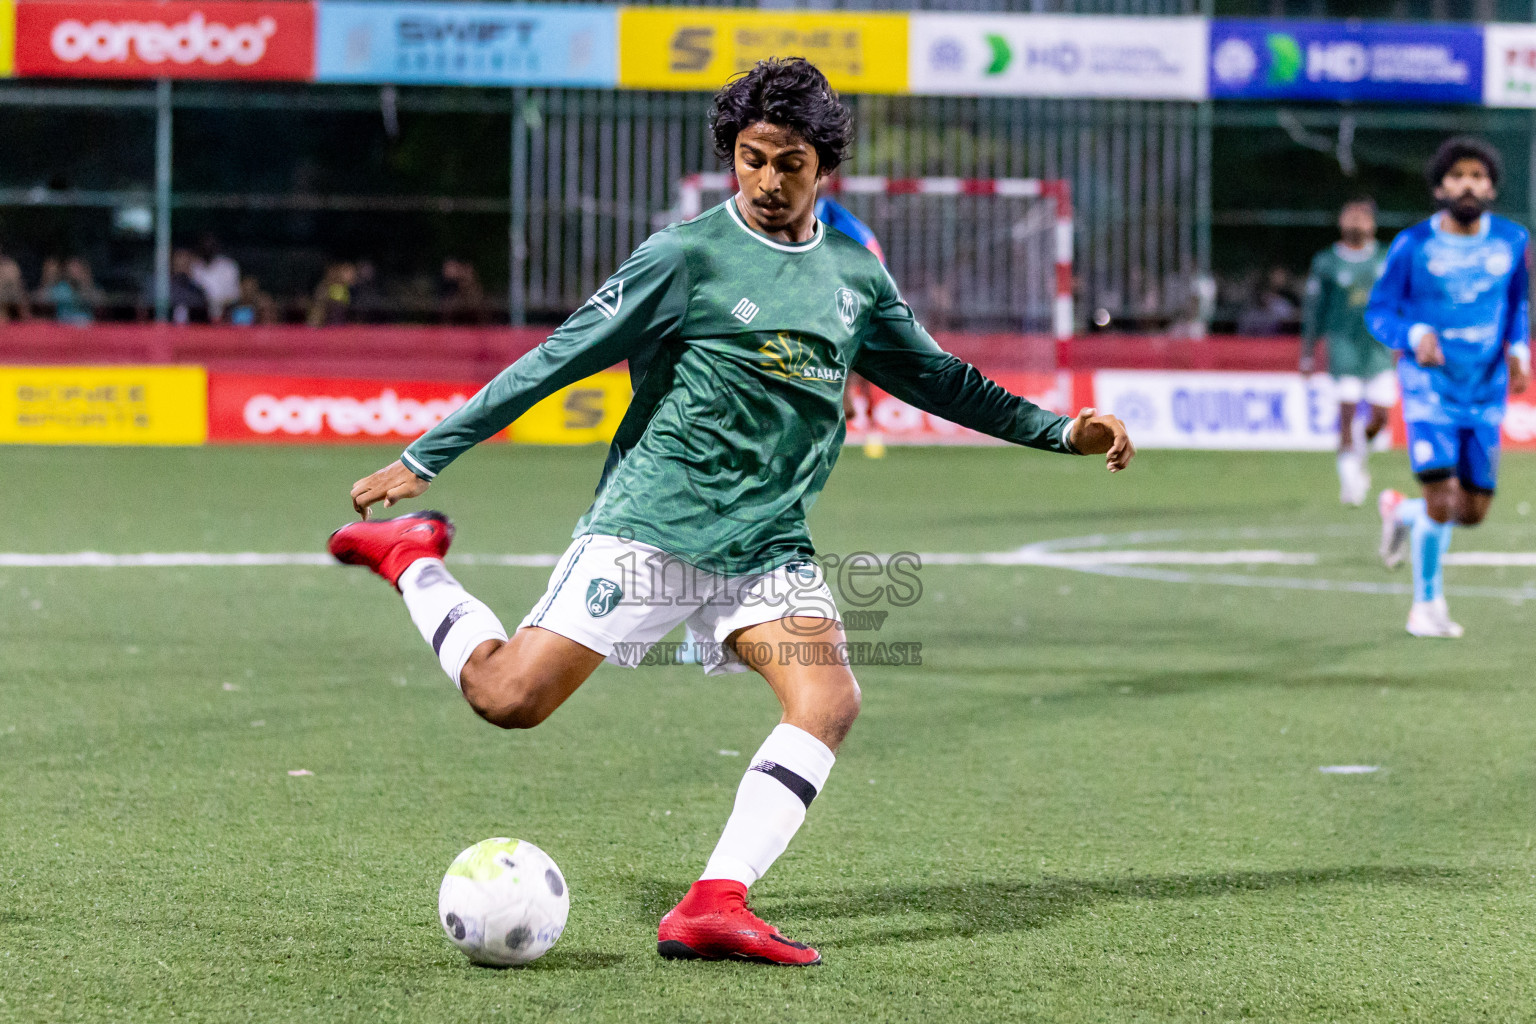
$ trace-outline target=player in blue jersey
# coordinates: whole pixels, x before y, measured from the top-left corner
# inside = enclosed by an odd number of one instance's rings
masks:
[[[1409,500],[1394,490],[1383,491],[1378,502],[1383,524],[1381,558],[1392,568],[1411,547],[1414,597],[1406,628],[1414,636],[1460,638],[1463,628],[1450,619],[1443,591],[1443,559],[1454,525],[1474,526],[1486,518],[1496,486],[1500,432],[1508,391],[1524,392],[1530,373],[1527,229],[1489,212],[1502,170],[1498,151],[1481,140],[1461,136],[1444,142],[1428,165],[1428,182],[1442,211],[1399,234],[1389,250],[1385,270],[1373,290],[1365,316],[1372,333],[1384,344],[1402,354],[1398,366],[1412,467],[1422,486],[1423,498]]]

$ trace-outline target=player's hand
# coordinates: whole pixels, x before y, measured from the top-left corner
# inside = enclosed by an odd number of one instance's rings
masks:
[[[369,519],[371,506],[381,501],[387,508],[401,500],[417,497],[426,492],[430,482],[420,478],[398,459],[384,468],[356,482],[351,489],[351,499],[355,510],[364,520]]]
[[[1422,366],[1430,367],[1444,365],[1444,359],[1437,333],[1430,331],[1424,334],[1414,346],[1414,352],[1417,362]]]
[[[1106,464],[1110,472],[1117,472],[1127,467],[1135,454],[1135,448],[1122,422],[1113,415],[1097,415],[1095,408],[1083,408],[1073,423],[1069,436],[1073,448],[1084,454],[1106,454]]]
[[[1530,384],[1530,373],[1526,366],[1525,362],[1511,353],[1507,359],[1509,371],[1509,388],[1511,393],[1522,394],[1527,390]]]

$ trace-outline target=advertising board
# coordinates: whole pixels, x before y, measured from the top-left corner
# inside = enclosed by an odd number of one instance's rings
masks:
[[[120,445],[198,445],[206,439],[206,374],[201,367],[169,366],[0,366],[0,443]]]

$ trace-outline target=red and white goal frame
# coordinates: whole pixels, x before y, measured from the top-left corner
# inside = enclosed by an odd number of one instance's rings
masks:
[[[1054,203],[1054,243],[1055,271],[1052,327],[1055,338],[1068,339],[1074,334],[1073,272],[1073,212],[1070,182],[1062,179],[925,177],[911,178],[892,178],[881,176],[833,176],[822,182],[821,188],[825,194],[946,195],[994,195],[1006,197],[1046,199]],[[703,212],[703,193],[707,191],[735,192],[735,176],[724,172],[691,174],[678,182],[681,219],[691,219]]]

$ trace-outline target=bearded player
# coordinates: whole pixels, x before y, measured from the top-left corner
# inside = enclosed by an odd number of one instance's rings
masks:
[[[1085,408],[1076,418],[1053,415],[1008,392],[938,346],[917,323],[875,254],[814,217],[817,183],[843,160],[851,137],[851,115],[819,71],[803,59],[764,60],[716,95],[710,123],[717,153],[734,165],[740,193],[691,221],[667,228],[645,241],[596,294],[542,345],[510,366],[460,409],[413,443],[398,461],[353,485],[352,502],[364,519],[334,533],[329,550],[343,562],[366,565],[398,588],[418,629],[476,713],[502,728],[535,727],[559,707],[605,659],[628,666],[681,622],[700,644],[707,673],[752,670],[762,676],[782,704],[782,719],[753,757],[717,846],[699,879],[659,925],[658,950],[665,957],[805,965],[820,962],[817,950],[784,937],[746,908],[746,891],[786,848],[827,779],[861,702],[832,595],[816,565],[804,518],[828,477],[844,434],[842,391],[850,370],[918,408],[1008,441],[1050,452],[1104,454],[1111,472],[1126,467],[1135,451],[1120,421]],[[594,500],[550,578],[548,589],[510,638],[492,610],[464,590],[443,566],[453,526],[437,511],[368,523],[369,506],[420,496],[457,455],[501,430],[554,391],[627,359],[635,393],[608,455]]]
[[[1460,136],[1444,142],[1430,162],[1426,177],[1442,212],[1398,234],[1389,251],[1385,271],[1373,291],[1365,317],[1376,338],[1404,355],[1398,363],[1412,469],[1422,485],[1422,497],[1410,500],[1394,490],[1383,491],[1379,500],[1382,528],[1381,556],[1390,568],[1411,548],[1414,594],[1406,630],[1417,637],[1459,638],[1464,629],[1450,618],[1443,588],[1443,559],[1455,525],[1475,526],[1486,517],[1496,488],[1501,424],[1509,391],[1524,392],[1530,372],[1527,230],[1489,211],[1502,170],[1498,152],[1481,140]]]
[[[1386,427],[1390,410],[1397,400],[1397,383],[1393,368],[1395,355],[1372,336],[1363,317],[1373,287],[1384,268],[1385,257],[1376,240],[1376,205],[1370,197],[1358,197],[1345,204],[1339,214],[1340,241],[1314,256],[1306,285],[1300,368],[1303,373],[1313,372],[1316,340],[1326,338],[1329,371],[1339,405],[1339,446],[1337,460],[1341,503],[1358,506],[1364,503],[1372,481],[1367,468],[1368,445]],[[1355,412],[1363,400],[1370,409],[1362,430],[1355,431]]]

